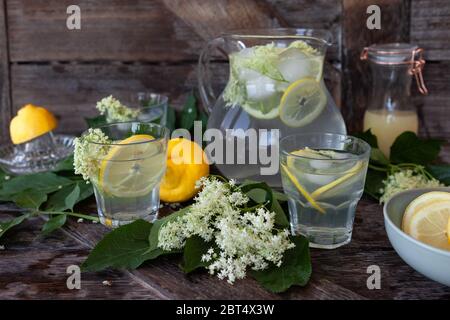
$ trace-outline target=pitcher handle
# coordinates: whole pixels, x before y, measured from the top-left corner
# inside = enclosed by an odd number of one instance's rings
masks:
[[[218,37],[207,42],[203,48],[200,54],[198,62],[197,75],[198,84],[199,88],[199,93],[202,104],[205,111],[208,115],[212,112],[213,105],[217,99],[217,95],[215,94],[213,89],[211,85],[211,75],[210,68],[211,52],[218,47],[224,43],[224,39],[222,37]]]

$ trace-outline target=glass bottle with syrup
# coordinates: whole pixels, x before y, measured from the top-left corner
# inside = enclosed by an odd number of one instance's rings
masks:
[[[425,61],[422,56],[423,50],[414,45],[405,43],[393,43],[389,44],[377,44],[364,48],[361,54],[361,59],[369,62],[372,73],[372,82],[368,102],[368,106],[364,116],[364,131],[369,129],[377,136],[379,148],[387,156],[389,156],[391,145],[400,134],[406,131],[411,131],[417,134],[419,125],[417,112],[411,100],[411,87],[412,75],[416,79],[419,91],[423,94],[427,94],[427,90],[424,83],[422,75],[422,71]]]

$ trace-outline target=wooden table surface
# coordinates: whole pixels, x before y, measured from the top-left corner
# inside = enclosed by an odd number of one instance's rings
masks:
[[[69,290],[66,285],[67,276],[66,269],[69,265],[80,265],[96,243],[107,230],[104,226],[87,222],[79,223],[72,219],[66,226],[47,237],[42,237],[39,233],[42,223],[42,218],[35,218],[10,231],[2,241],[5,249],[0,251],[0,299],[443,299],[450,300],[450,288],[429,280],[415,271],[401,260],[391,246],[385,233],[381,206],[370,199],[365,198],[360,201],[357,211],[352,242],[348,245],[334,250],[311,249],[313,272],[312,278],[306,287],[295,287],[280,295],[267,292],[252,279],[237,281],[233,286],[201,271],[186,276],[177,267],[179,257],[163,257],[145,264],[135,271],[121,271],[113,270],[97,273],[83,273],[81,279],[81,290]],[[381,289],[368,290],[366,282],[369,275],[366,269],[372,265],[378,265],[381,270]],[[0,221],[10,218],[12,214],[6,212],[7,205],[0,205]],[[84,212],[96,212],[94,202],[83,205]],[[103,285],[105,279],[112,285]]]

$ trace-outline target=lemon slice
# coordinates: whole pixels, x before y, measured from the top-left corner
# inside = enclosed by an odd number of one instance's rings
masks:
[[[259,109],[250,107],[247,105],[242,106],[242,107],[248,114],[257,119],[262,119],[266,120],[273,119],[277,117],[279,111],[277,107],[275,107],[270,111],[268,113],[264,113]]]
[[[325,107],[327,102],[327,97],[319,82],[312,78],[305,78],[296,81],[289,86],[284,93],[281,99],[279,107],[279,113],[281,121],[285,124],[292,127],[300,127],[309,124],[319,116]]]
[[[450,218],[448,219],[447,228],[447,239],[449,245],[450,243]]]
[[[293,175],[285,165],[281,164],[282,169],[288,177],[298,190],[305,198],[311,205],[313,207],[320,212],[324,214],[326,212],[325,211],[314,199],[304,187],[299,183],[297,178]]]
[[[100,188],[106,193],[118,197],[137,197],[146,195],[150,193],[159,181],[164,172],[165,164],[165,154],[158,143],[144,143],[148,141],[155,139],[149,135],[140,134],[134,135],[120,142],[112,147],[107,155],[101,162],[98,181]]]
[[[360,171],[363,167],[363,162],[361,161],[357,161],[357,163],[350,169],[344,172],[345,174],[337,179],[315,190],[311,195],[315,200],[325,193],[332,189],[336,188],[336,187],[341,185],[348,180],[360,172]]]
[[[440,249],[442,249],[450,251],[450,244],[448,240],[448,222],[450,218],[450,201],[437,201],[421,207],[417,210],[409,221],[409,230],[408,234],[414,238],[424,243]]]
[[[407,207],[403,216],[402,225],[402,229],[407,233],[409,233],[410,222],[414,214],[422,208],[435,202],[444,201],[450,201],[450,192],[435,191],[431,191],[433,192],[428,192],[414,199]]]

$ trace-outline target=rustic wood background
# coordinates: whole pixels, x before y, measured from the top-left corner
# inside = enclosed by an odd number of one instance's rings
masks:
[[[360,129],[368,85],[365,65],[359,61],[359,53],[363,47],[375,42],[408,41],[416,43],[426,50],[425,78],[430,94],[424,98],[415,93],[415,101],[421,112],[421,135],[444,138],[448,141],[450,137],[449,115],[444,111],[450,100],[450,0],[222,0],[212,1],[204,0],[0,0],[0,142],[9,141],[8,125],[10,118],[23,104],[32,103],[49,107],[60,119],[59,131],[77,134],[85,128],[83,117],[95,115],[95,101],[111,93],[121,98],[142,90],[163,92],[169,95],[172,106],[180,107],[187,93],[196,86],[195,71],[197,58],[204,41],[227,30],[239,28],[285,26],[323,28],[331,30],[336,38],[327,59],[340,72],[332,72],[334,68],[328,68],[327,77],[332,79],[333,91],[351,132]],[[381,7],[382,30],[366,29],[367,7],[375,3]],[[81,30],[66,29],[67,7],[75,3],[81,7]],[[443,157],[449,159],[450,153],[446,147]]]

